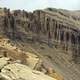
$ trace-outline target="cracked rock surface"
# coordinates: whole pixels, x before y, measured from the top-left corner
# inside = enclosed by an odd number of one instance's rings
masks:
[[[17,63],[8,64],[10,63],[8,61],[10,60],[7,58],[0,58],[0,62],[3,62],[1,63],[0,64],[0,70],[1,68],[0,76],[0,80],[57,80],[55,79],[50,77],[41,72],[34,70],[33,70],[30,68],[28,66]]]

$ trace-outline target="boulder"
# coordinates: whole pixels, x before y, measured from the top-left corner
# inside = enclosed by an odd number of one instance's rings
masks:
[[[38,71],[33,70],[27,66],[17,63],[13,63],[15,64],[9,64],[2,69],[1,72],[0,77],[1,75],[3,79],[4,77],[4,80],[57,80],[55,79],[50,77]]]

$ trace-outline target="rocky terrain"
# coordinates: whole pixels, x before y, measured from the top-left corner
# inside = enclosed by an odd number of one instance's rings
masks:
[[[64,10],[60,9],[48,8],[44,10],[37,10],[32,13],[30,12],[26,12],[24,9],[23,11],[19,10],[10,11],[9,9],[5,8],[0,8],[0,80],[80,80],[80,66],[79,62],[80,60],[80,56],[79,51],[80,47],[77,41],[80,40],[80,39],[77,39],[78,38],[80,34],[79,32],[80,28],[79,29],[80,23],[80,12],[78,11],[72,11]],[[63,33],[60,32],[63,32],[61,31],[68,32],[71,34],[73,34],[74,32],[75,37],[74,36],[70,37],[71,41],[70,43],[66,42],[66,35],[63,36]],[[68,40],[68,35],[67,37],[67,42]],[[60,31],[57,28],[59,27]],[[59,36],[57,35],[62,34]],[[76,37],[76,39],[74,38]],[[56,31],[57,29],[57,32]],[[58,32],[59,31],[59,34]]]
[[[16,46],[11,44],[12,42],[11,43],[9,39],[1,39],[0,42],[0,54],[1,52],[0,57],[0,80],[40,80],[38,79],[43,80],[63,80],[63,78],[60,74],[56,73],[57,72],[53,69],[51,61],[48,62],[50,63],[48,63],[46,58],[43,59],[41,55],[40,57],[37,52],[36,55],[34,51],[31,53],[32,52],[29,52],[32,51],[28,48],[30,50],[30,51],[25,51],[21,50],[23,48],[18,48],[20,47],[16,45]]]
[[[10,62],[10,59],[5,57],[1,58],[0,59],[0,70],[1,68],[0,76],[0,80],[57,80],[55,79],[50,77],[38,71],[33,70],[27,66],[17,63],[12,62],[14,63]]]

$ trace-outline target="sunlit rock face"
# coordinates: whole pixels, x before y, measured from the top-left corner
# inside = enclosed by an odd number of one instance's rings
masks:
[[[1,57],[3,58],[0,58],[0,80],[58,80],[58,79],[50,77],[49,76],[44,74],[41,72],[34,70],[32,70],[29,66],[18,63],[12,62],[14,63],[10,63],[10,58],[5,57]],[[59,80],[60,80],[60,79],[59,78]]]
[[[1,29],[0,33],[4,35],[5,35],[11,39],[18,40],[27,41],[25,40],[29,39],[35,42],[35,41],[42,42],[49,45],[51,47],[55,46],[56,48],[60,48],[64,50],[65,51],[69,52],[69,55],[75,59],[79,59],[80,55],[79,56],[80,52],[79,50],[80,48],[80,35],[79,30],[80,32],[79,28],[80,24],[80,17],[79,12],[74,12],[76,11],[70,12],[72,11],[54,9],[50,8],[43,10],[37,10],[33,12],[34,13],[19,10],[11,11],[9,9],[3,8],[5,9],[0,9],[0,31]]]

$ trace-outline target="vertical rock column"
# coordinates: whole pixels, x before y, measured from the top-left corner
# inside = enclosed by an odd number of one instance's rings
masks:
[[[59,48],[60,42],[60,34],[59,23],[57,21],[56,28],[57,26],[57,30],[56,41]]]
[[[71,31],[70,27],[69,27],[66,33],[66,39],[68,43],[68,54],[69,52],[71,56],[71,43],[72,45],[71,40]]]
[[[14,39],[15,39],[16,26],[16,23],[15,18],[12,14],[10,21],[10,26],[12,31],[11,34],[11,38]]]
[[[79,58],[78,62],[80,63],[80,34],[78,34],[77,39],[77,55]]]
[[[65,30],[64,37],[65,49],[66,52],[68,49],[68,43],[69,39],[68,41],[68,35],[66,35],[66,31],[68,34],[67,30],[68,32],[67,27],[68,26],[65,26]]]
[[[60,45],[60,48],[63,48],[64,46],[64,45],[65,33],[64,35],[65,32],[62,25],[60,23],[59,28],[60,28],[59,35],[60,43],[59,41]]]
[[[5,14],[4,19],[4,34],[10,38],[13,37],[13,36],[14,32],[13,34],[14,28],[14,17],[11,15],[10,10],[5,8],[4,11]]]

